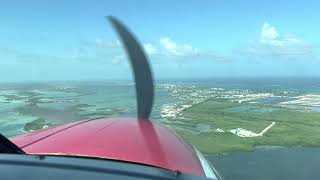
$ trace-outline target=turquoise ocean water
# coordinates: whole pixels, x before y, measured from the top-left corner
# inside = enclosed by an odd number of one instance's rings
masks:
[[[0,83],[0,132],[7,136],[12,136],[39,128],[45,127],[56,124],[90,118],[102,117],[125,116],[135,116],[136,112],[136,107],[134,83],[130,81],[85,81],[81,82],[55,82],[21,83]],[[162,121],[169,117],[173,117],[185,108],[206,100],[210,98],[228,98],[234,101],[267,104],[276,104],[302,108],[307,110],[320,111],[320,79],[314,78],[221,78],[217,79],[200,79],[178,80],[164,80],[155,82],[156,91],[154,108],[152,115],[152,119]],[[240,111],[243,109],[234,109],[230,111]],[[35,123],[35,127],[31,126]]]
[[[100,117],[114,117],[118,116],[129,117],[135,116],[136,112],[136,107],[134,83],[130,81],[91,81],[73,82],[44,82],[22,83],[0,83],[0,132],[9,137],[47,127],[52,125],[84,119]],[[156,95],[154,107],[151,119],[158,121],[168,121],[168,119],[178,116],[183,109],[211,98],[227,98],[233,101],[266,104],[270,104],[295,108],[308,111],[320,111],[320,78],[220,78],[216,79],[163,80],[155,82]],[[213,156],[210,158],[226,175],[226,179],[232,179],[238,177],[238,179],[266,179],[261,177],[256,172],[251,176],[248,175],[251,164],[244,159],[257,158],[257,162],[263,163],[262,168],[271,165],[269,161],[264,159],[265,154],[259,150],[251,154],[241,153]],[[281,156],[291,158],[296,155],[290,153],[297,153],[302,157],[305,151],[307,157],[320,154],[318,149],[312,150],[308,150],[304,151],[290,150],[288,151],[280,150],[270,151],[276,154],[286,152],[287,156]],[[267,176],[270,177],[280,177],[282,170],[274,170],[274,174],[279,176]],[[242,107],[245,109],[230,109],[230,111],[244,111],[250,109],[250,107]],[[229,171],[228,167],[241,168],[237,171]],[[293,174],[298,172],[294,170],[292,176],[287,176],[293,179],[300,176]],[[296,167],[291,166],[286,169],[288,171]],[[267,111],[264,109],[254,109],[257,111]],[[318,161],[313,161],[314,165],[319,164]],[[246,168],[242,164],[249,163]],[[274,158],[274,161],[279,161],[279,158]],[[303,159],[298,158],[300,164]],[[308,168],[307,174],[311,172]],[[283,166],[290,166],[286,164]]]

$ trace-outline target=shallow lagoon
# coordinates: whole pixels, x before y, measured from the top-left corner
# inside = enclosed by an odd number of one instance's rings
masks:
[[[126,82],[117,83],[111,82],[59,82],[55,83],[17,84],[1,84],[0,89],[0,132],[7,136],[11,136],[57,124],[95,117],[130,116],[135,116],[136,104],[133,84]],[[300,95],[319,92],[314,89],[310,92],[300,88],[309,86],[298,83],[297,87],[273,86],[263,86],[260,80],[257,85],[253,83],[229,83],[223,80],[223,84],[204,81],[186,83],[177,81],[162,82],[156,86],[156,94],[155,107],[151,117],[173,126],[179,130],[186,130],[191,133],[197,135],[214,133],[221,123],[214,121],[208,123],[204,115],[200,122],[194,123],[189,119],[180,116],[182,111],[209,99],[218,99],[222,97],[234,102],[243,101],[236,106],[226,107],[228,111],[235,114],[249,111],[255,113],[275,112],[281,102],[297,100]],[[233,179],[317,179],[320,175],[316,169],[320,164],[320,148],[283,148],[268,150],[262,148],[251,152],[235,152],[209,156],[209,158],[221,172],[226,180]],[[177,119],[173,119],[161,117],[161,111],[168,111],[176,113]],[[318,107],[309,104],[298,110],[318,111]],[[236,125],[248,126],[239,120]],[[234,136],[227,135],[230,141]],[[212,141],[206,141],[207,145]],[[292,108],[297,107],[292,104]],[[225,120],[233,120],[226,118]]]

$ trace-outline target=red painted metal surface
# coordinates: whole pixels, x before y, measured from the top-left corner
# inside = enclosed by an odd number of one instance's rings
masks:
[[[196,175],[205,176],[199,160],[192,147],[185,143],[170,130],[162,125],[157,123],[146,120],[139,120],[126,118],[122,119],[105,119],[87,120],[46,129],[28,134],[15,137],[10,139],[27,153],[59,153],[63,154],[91,156],[135,162],[146,164],[173,170],[178,170],[182,172]]]

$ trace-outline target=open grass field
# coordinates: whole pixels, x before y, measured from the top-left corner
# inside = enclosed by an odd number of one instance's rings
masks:
[[[181,112],[177,118],[173,118],[166,122],[169,125],[176,129],[181,136],[187,141],[196,146],[205,153],[219,153],[231,151],[251,151],[256,146],[266,145],[277,146],[320,146],[320,113],[286,107],[248,103],[243,103],[233,102],[226,100],[213,100],[211,99],[188,108]],[[274,126],[261,136],[257,137],[240,137],[228,131],[236,128],[242,128],[256,133],[260,133],[265,128],[273,122],[275,122]],[[220,133],[217,129],[225,131]]]

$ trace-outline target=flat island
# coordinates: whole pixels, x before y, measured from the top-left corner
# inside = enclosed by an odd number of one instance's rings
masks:
[[[247,102],[237,102],[226,99],[209,99],[181,110],[176,117],[168,119],[165,123],[173,128],[188,142],[194,145],[204,152],[209,154],[233,151],[252,151],[255,146],[320,146],[320,112],[311,111],[305,108],[293,108],[277,105],[270,105]]]

